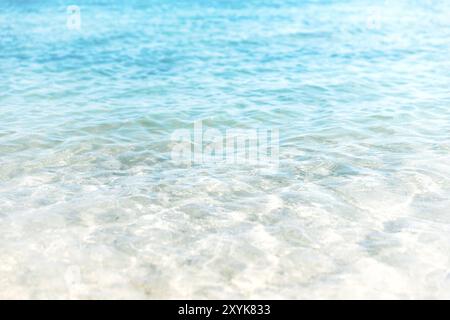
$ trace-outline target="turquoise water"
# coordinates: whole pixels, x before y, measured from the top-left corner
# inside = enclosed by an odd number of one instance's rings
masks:
[[[285,0],[99,1],[2,1],[0,8],[0,298],[450,298],[450,61],[450,4],[446,1],[293,1]],[[252,164],[195,163],[189,167],[171,160],[174,130],[192,129],[195,121],[221,132],[230,129],[279,129],[279,169],[262,171]],[[79,28],[67,26],[69,4],[80,8]]]

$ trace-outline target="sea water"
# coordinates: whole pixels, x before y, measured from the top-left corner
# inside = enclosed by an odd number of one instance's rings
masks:
[[[0,9],[0,298],[450,298],[450,5],[449,1],[283,0],[124,0],[19,1],[1,0]],[[222,134],[231,129],[279,130],[277,165],[264,171],[265,163],[249,163],[193,161],[187,164],[173,161],[173,133],[181,129],[192,133],[197,122]]]

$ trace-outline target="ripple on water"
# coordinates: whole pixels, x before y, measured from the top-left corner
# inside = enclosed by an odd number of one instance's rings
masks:
[[[429,1],[400,2],[336,1],[301,2],[288,0],[231,2],[181,1],[119,1],[115,4],[79,0],[83,23],[80,31],[67,31],[65,9],[53,1],[29,2],[1,1],[0,10],[0,70],[0,298],[450,298],[449,247],[450,166],[449,47],[448,3]],[[205,127],[224,131],[231,128],[280,128],[280,162],[278,171],[226,163],[180,166],[170,161],[173,130],[193,128],[193,122],[201,119]],[[380,28],[373,28],[367,18],[378,8],[382,13]]]

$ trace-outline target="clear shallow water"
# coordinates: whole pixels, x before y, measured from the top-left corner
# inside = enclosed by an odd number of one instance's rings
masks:
[[[0,298],[450,298],[450,120],[449,3],[442,1],[283,1],[80,1],[0,2]],[[212,128],[280,128],[280,164],[278,172],[263,173],[248,165],[204,164],[185,168],[170,160],[173,130],[191,127],[197,119]],[[81,8],[81,30],[66,29],[66,6],[76,4]]]

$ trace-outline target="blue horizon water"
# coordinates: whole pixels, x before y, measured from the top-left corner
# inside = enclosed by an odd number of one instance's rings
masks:
[[[450,85],[450,4],[443,1],[412,0],[408,1],[327,0],[307,1],[273,0],[112,1],[94,0],[60,1],[3,1],[0,5],[0,298],[200,298],[313,298],[450,298]],[[186,167],[171,161],[172,133],[180,129],[192,130],[194,121],[223,132],[229,129],[279,129],[279,170],[264,173],[251,165],[205,163]],[[67,6],[76,5],[81,9],[80,30],[67,28]]]

